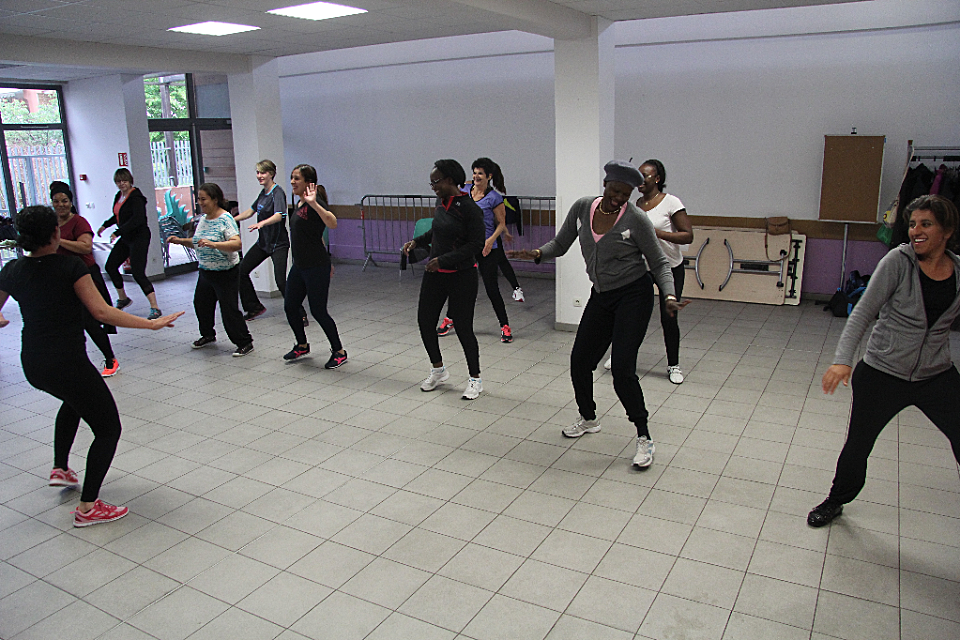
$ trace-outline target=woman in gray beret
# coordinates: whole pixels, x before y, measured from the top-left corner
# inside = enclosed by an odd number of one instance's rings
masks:
[[[511,258],[540,260],[564,255],[575,239],[579,240],[588,275],[592,283],[591,295],[583,313],[571,355],[571,376],[580,417],[574,424],[563,429],[563,436],[574,438],[601,430],[593,395],[593,374],[612,342],[612,373],[615,392],[637,430],[636,452],[632,463],[644,469],[652,464],[655,448],[647,424],[648,415],[636,370],[637,355],[654,306],[653,280],[665,295],[666,310],[672,314],[683,308],[675,295],[672,274],[652,224],[645,214],[629,201],[634,189],[643,182],[643,175],[628,162],[612,161],[606,164],[603,195],[584,197],[574,203],[556,237],[538,249],[507,252]]]

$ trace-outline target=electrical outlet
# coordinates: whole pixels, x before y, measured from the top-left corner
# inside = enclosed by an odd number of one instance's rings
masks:
[[[583,305],[582,299],[578,298],[574,298],[573,302],[573,306],[576,307],[582,307]]]

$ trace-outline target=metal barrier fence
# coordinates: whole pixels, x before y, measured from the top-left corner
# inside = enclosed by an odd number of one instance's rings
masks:
[[[365,195],[360,204],[365,259],[363,269],[370,263],[378,264],[374,256],[383,256],[386,262],[399,262],[399,253],[403,244],[414,237],[414,229],[417,221],[424,218],[432,218],[437,202],[436,196],[416,195]],[[537,196],[518,196],[521,209],[521,225],[508,224],[508,231],[514,238],[504,243],[506,249],[535,249],[554,237],[556,232],[555,197]]]

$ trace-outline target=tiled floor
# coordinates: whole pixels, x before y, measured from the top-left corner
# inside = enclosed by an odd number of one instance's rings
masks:
[[[659,326],[654,322],[639,359],[657,452],[652,469],[631,470],[633,431],[615,397],[608,372],[595,376],[604,431],[571,442],[559,430],[576,418],[567,369],[573,334],[553,331],[553,281],[525,279],[526,304],[508,303],[517,341],[502,346],[489,302],[480,297],[478,316],[485,393],[470,404],[459,399],[466,372],[455,336],[441,341],[456,384],[427,395],[417,388],[428,367],[414,322],[419,278],[390,269],[338,266],[330,302],[351,361],[338,371],[324,371],[325,341],[313,322],[314,358],[288,365],[279,358],[294,341],[275,298],[252,327],[257,351],[235,360],[226,339],[200,352],[188,348],[197,333],[191,307],[194,275],[180,276],[157,286],[164,311],[189,310],[177,327],[156,333],[123,330],[116,339],[121,373],[109,381],[123,416],[124,437],[101,497],[132,509],[119,523],[83,529],[70,526],[77,493],[47,487],[55,401],[26,385],[19,367],[19,311],[12,301],[6,313],[15,324],[0,333],[0,633],[4,640],[94,638],[139,640],[396,639],[745,639],[955,640],[960,637],[960,474],[945,439],[915,410],[903,414],[885,430],[872,458],[867,488],[832,527],[815,531],[804,524],[805,513],[825,496],[844,435],[850,390],[826,397],[818,383],[843,324],[812,305],[778,308],[698,301],[682,312],[684,385],[667,382]],[[81,470],[90,432],[82,428],[72,465]],[[147,311],[141,297],[132,311]]]

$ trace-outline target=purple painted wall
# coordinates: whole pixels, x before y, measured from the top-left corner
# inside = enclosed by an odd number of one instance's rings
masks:
[[[841,286],[842,240],[816,239],[807,240],[805,254],[801,294],[824,294],[831,295]],[[855,269],[865,275],[873,273],[878,262],[888,251],[887,246],[878,241],[849,241],[847,247],[846,274]]]
[[[842,240],[810,238],[806,246],[801,294],[814,294],[831,295],[841,285],[840,276],[842,253]],[[331,252],[337,259],[364,260],[363,233],[360,220],[346,219],[335,229],[330,231]],[[872,273],[879,261],[887,251],[887,247],[878,241],[849,241],[848,246],[846,272],[856,269],[865,274]],[[527,247],[536,248],[552,238],[555,232],[551,227],[529,227],[525,235],[512,243],[515,248]],[[554,272],[554,264],[537,265],[527,262],[513,262],[516,271]],[[374,257],[378,263],[398,262],[398,258],[377,253]],[[405,237],[398,223],[388,223],[398,225],[395,237]]]

